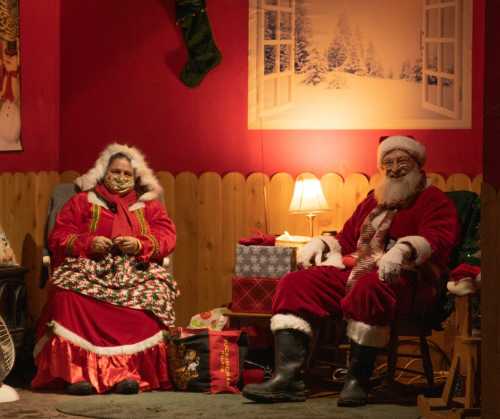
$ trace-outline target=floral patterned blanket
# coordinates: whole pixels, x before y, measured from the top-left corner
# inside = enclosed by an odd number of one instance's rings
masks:
[[[173,325],[175,321],[175,315],[173,307],[174,302],[179,293],[176,282],[166,269],[155,263],[144,264],[139,262],[133,257],[121,255],[119,256],[107,255],[103,259],[95,260],[84,258],[75,258],[69,257],[53,272],[52,283],[59,287],[86,295],[115,305],[150,311],[167,326]]]

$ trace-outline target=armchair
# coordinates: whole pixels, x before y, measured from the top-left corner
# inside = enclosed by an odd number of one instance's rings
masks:
[[[39,287],[43,290],[51,274],[50,270],[51,264],[51,258],[47,243],[49,235],[54,226],[57,215],[69,199],[79,191],[76,185],[72,183],[61,183],[54,188],[49,203],[44,238],[44,247],[42,251],[42,273],[40,278]],[[164,258],[162,265],[170,272],[172,272],[172,255]],[[163,194],[160,199],[163,204]]]
[[[432,316],[424,319],[405,319],[395,322],[391,330],[391,338],[388,350],[388,381],[393,383],[396,370],[404,370],[425,376],[430,387],[434,384],[432,365],[427,338],[432,334],[432,330],[442,330],[441,323],[454,311],[454,297],[447,292],[446,285],[449,279],[447,274],[439,285],[438,303]],[[461,227],[459,243],[452,253],[449,267],[450,271],[462,263],[478,265],[480,260],[479,235],[480,207],[480,200],[476,193],[468,191],[447,192],[448,197],[453,201],[456,207]],[[414,336],[420,339],[420,355],[408,354],[398,354],[397,349],[400,336]],[[396,367],[398,356],[414,358],[422,358],[423,372]],[[465,316],[464,312],[468,312],[468,301],[466,310],[462,307],[467,303],[460,300],[460,314],[457,310],[457,316],[460,316],[459,321]]]

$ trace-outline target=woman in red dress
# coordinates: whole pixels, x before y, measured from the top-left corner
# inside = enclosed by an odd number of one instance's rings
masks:
[[[34,353],[38,372],[32,382],[32,388],[60,388],[64,386],[69,393],[81,395],[113,391],[124,394],[155,389],[171,389],[167,365],[167,346],[164,336],[165,331],[175,320],[173,304],[178,292],[176,283],[162,265],[162,261],[175,247],[175,227],[158,199],[161,193],[161,187],[138,149],[113,143],[102,152],[94,168],[74,181],[81,191],[72,197],[59,213],[49,239],[54,271],[50,283],[49,299],[40,318],[37,331],[37,342]]]

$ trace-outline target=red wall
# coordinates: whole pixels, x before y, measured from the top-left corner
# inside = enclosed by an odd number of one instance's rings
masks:
[[[223,53],[223,63],[210,73],[199,88],[192,90],[181,84],[177,76],[187,57],[179,29],[174,22],[174,0],[64,0],[61,5],[60,115],[57,102],[58,14],[59,0],[22,0],[23,56],[23,136],[26,152],[16,155],[1,155],[2,169],[19,170],[53,169],[57,164],[57,152],[60,151],[59,169],[86,170],[106,143],[117,140],[136,145],[146,153],[154,168],[178,172],[184,170],[199,172],[211,170],[223,173],[229,171],[299,172],[312,171],[318,174],[334,171],[344,174],[356,171],[372,174],[376,170],[374,159],[377,138],[388,131],[250,131],[246,129],[247,106],[247,24],[248,0],[208,0],[209,12],[218,43]],[[473,175],[481,172],[483,99],[484,19],[484,0],[475,0],[473,108],[473,126],[471,130],[406,131],[424,142],[429,148],[428,170],[445,173],[464,172]],[[60,144],[58,148],[58,119],[60,117]]]
[[[60,0],[20,0],[21,67],[21,95],[22,141],[24,151],[16,152],[0,153],[0,171],[20,171],[59,170],[59,144],[60,124],[59,120],[60,86],[59,70],[60,68],[59,49],[60,31]]]

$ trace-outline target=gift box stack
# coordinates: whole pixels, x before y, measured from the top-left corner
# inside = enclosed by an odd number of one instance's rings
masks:
[[[238,244],[236,248],[236,252],[235,275],[232,279],[232,301],[231,308],[233,312],[260,313],[271,313],[272,307],[272,301],[277,284],[280,278],[289,272],[295,270],[296,264],[296,249],[291,247],[282,247],[267,245],[246,245]]]

